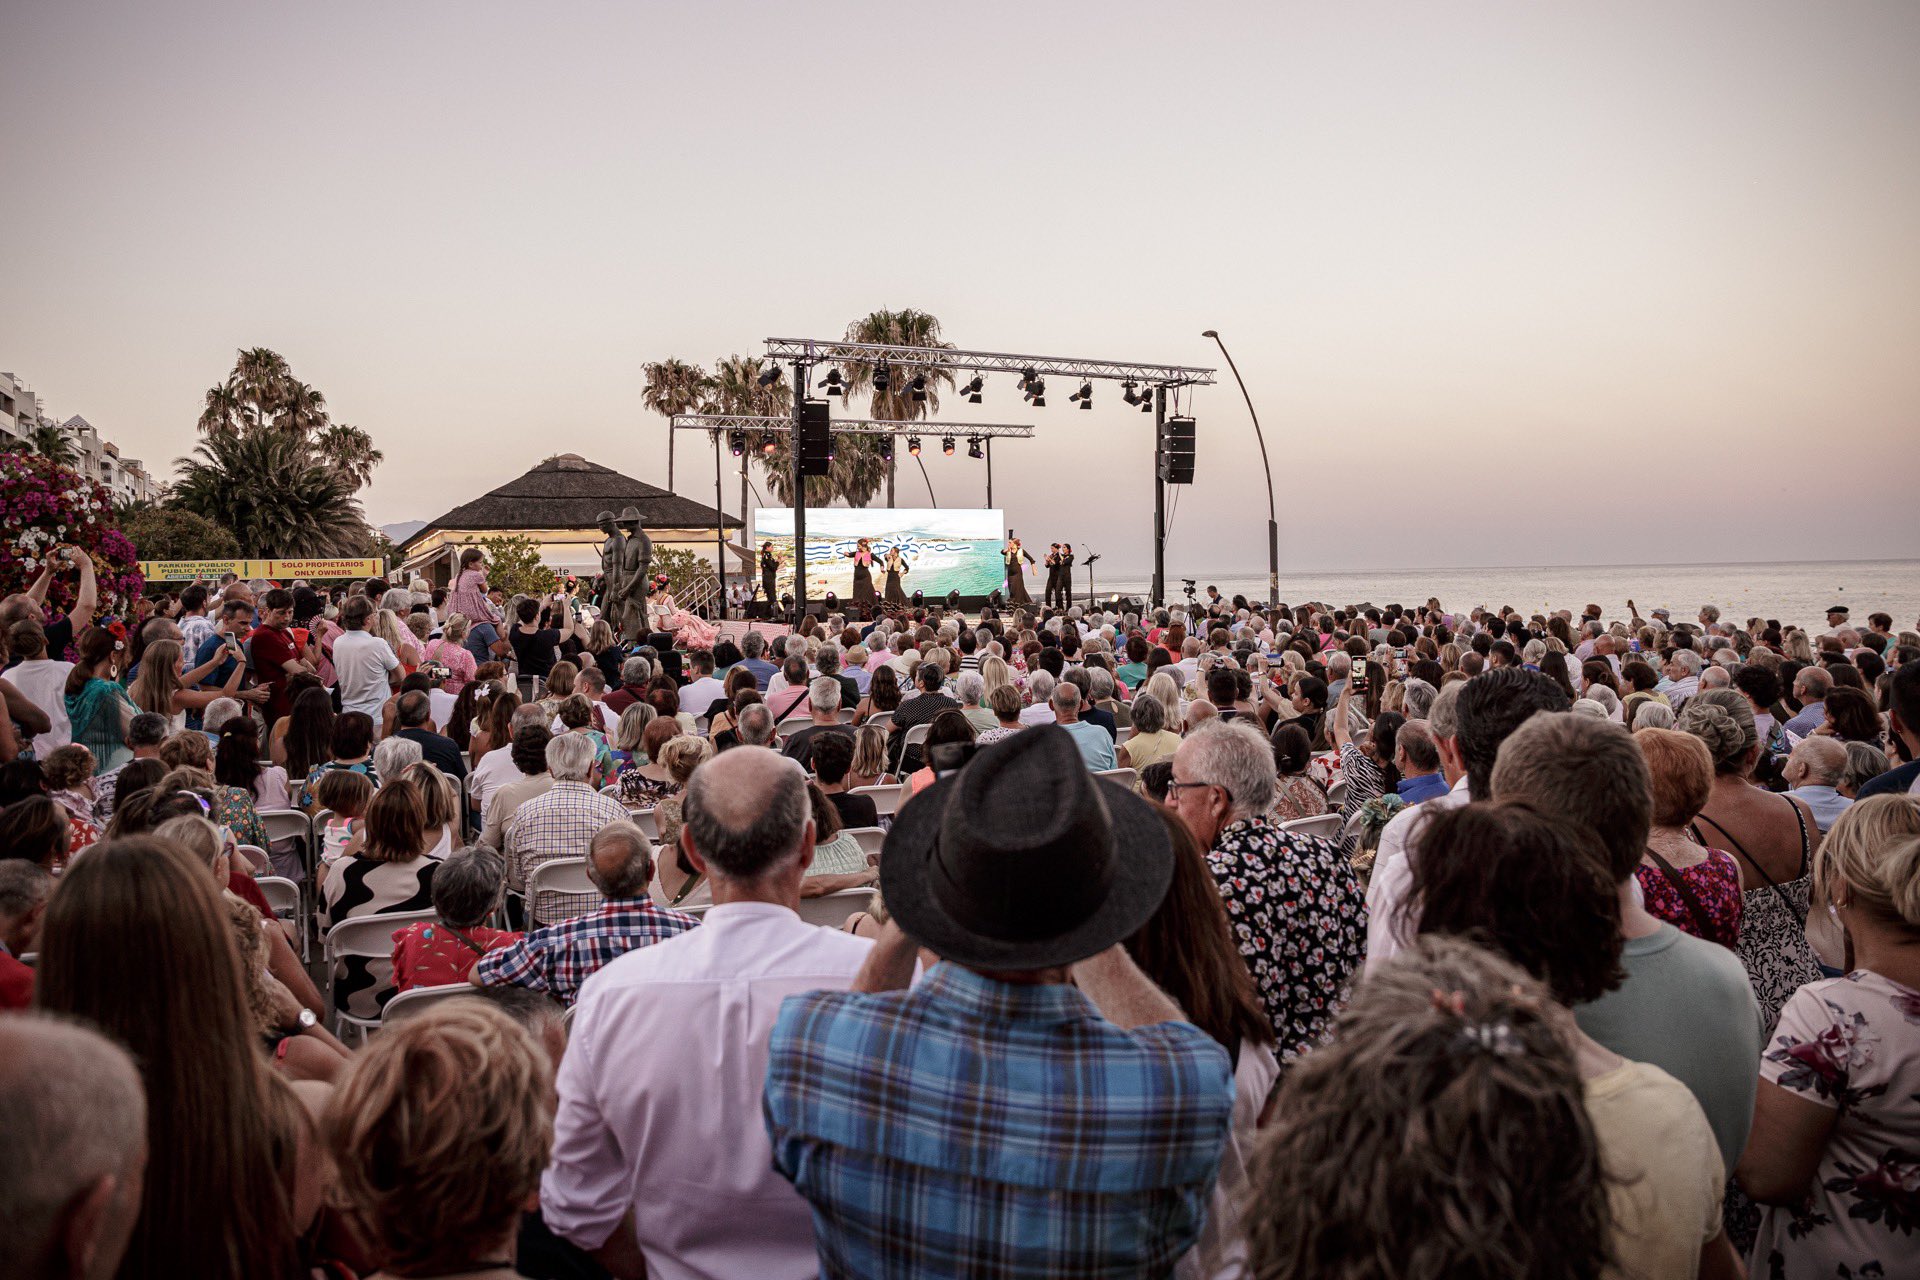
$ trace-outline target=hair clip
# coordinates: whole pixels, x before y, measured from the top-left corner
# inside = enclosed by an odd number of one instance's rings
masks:
[[[1434,987],[1431,991],[1431,997],[1434,1007],[1438,1010],[1451,1013],[1456,1016],[1463,1017],[1465,1004],[1464,993],[1458,990],[1446,993]]]
[[[1465,1051],[1477,1051],[1500,1057],[1516,1056],[1525,1051],[1509,1022],[1501,1021],[1476,1023],[1462,1028],[1456,1039],[1456,1046]]]

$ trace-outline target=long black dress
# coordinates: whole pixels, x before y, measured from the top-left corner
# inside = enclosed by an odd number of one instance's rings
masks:
[[[1016,550],[1008,549],[1002,550],[1008,601],[1014,604],[1031,604],[1031,599],[1024,582],[1024,573],[1020,562],[1023,558],[1030,564],[1034,562],[1031,555],[1023,548]]]
[[[903,606],[908,605],[908,598],[904,592],[901,580],[901,575],[911,571],[908,565],[896,554],[890,554],[884,563],[886,572],[885,591],[885,599],[888,604]]]
[[[871,553],[847,553],[854,560],[852,598],[853,606],[870,608],[877,602],[871,570]]]
[[[760,564],[763,596],[770,606],[775,602],[775,574],[778,561],[770,554],[763,552],[760,559]]]

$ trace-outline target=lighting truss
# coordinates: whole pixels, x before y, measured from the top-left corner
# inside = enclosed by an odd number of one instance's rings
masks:
[[[887,364],[896,379],[901,369],[996,372],[1058,376],[1063,380],[1088,379],[1134,380],[1171,386],[1214,385],[1213,368],[1100,360],[828,340],[770,337],[765,340],[767,358],[778,361],[798,361],[811,364]]]
[[[717,432],[737,430],[771,433],[791,432],[794,426],[789,416],[770,417],[746,415],[700,414],[677,414],[671,418],[672,429]],[[946,428],[926,420],[833,419],[829,426],[834,433],[877,435],[941,434]],[[955,423],[950,425],[956,432],[971,436],[1026,439],[1034,437],[1035,429],[1031,425]]]

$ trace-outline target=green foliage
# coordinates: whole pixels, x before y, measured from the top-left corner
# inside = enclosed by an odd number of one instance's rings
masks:
[[[180,473],[169,506],[199,515],[232,532],[244,556],[261,558],[365,556],[371,535],[354,494],[356,486],[348,474],[317,459],[299,438],[270,431],[210,434],[196,449],[194,457],[176,460]]]
[[[558,580],[556,573],[541,562],[538,543],[527,537],[516,535],[502,535],[480,540],[479,545],[486,553],[487,580],[490,586],[501,588],[509,594],[541,595],[553,592],[557,588]]]
[[[676,599],[696,581],[713,579],[712,569],[704,559],[685,547],[666,547],[655,545],[651,565],[653,573],[666,575]]]
[[[272,434],[294,441],[311,459],[343,473],[350,482],[349,493],[365,486],[383,456],[364,429],[332,420],[322,393],[295,378],[285,357],[263,347],[241,351],[227,379],[206,392],[198,429],[210,438]]]
[[[230,531],[194,512],[182,509],[149,508],[128,513],[121,521],[122,531],[134,545],[141,560],[211,560],[240,558],[240,544]]]

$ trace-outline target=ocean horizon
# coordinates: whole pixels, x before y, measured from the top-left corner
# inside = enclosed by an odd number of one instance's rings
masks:
[[[1635,600],[1643,615],[1656,608],[1669,608],[1676,619],[1691,620],[1703,605],[1712,604],[1738,623],[1755,616],[1824,631],[1826,608],[1837,603],[1848,606],[1853,621],[1864,629],[1867,615],[1880,610],[1893,616],[1895,630],[1914,628],[1920,616],[1920,559],[1872,559],[1835,561],[1777,561],[1644,564],[1424,567],[1319,572],[1284,566],[1279,577],[1279,599],[1293,605],[1313,598],[1331,603],[1416,604],[1436,596],[1448,610],[1510,606],[1524,613],[1600,605],[1607,618],[1624,617],[1627,599]],[[1265,600],[1268,582],[1265,569],[1205,572],[1170,560],[1166,574],[1169,599],[1182,599],[1183,578],[1193,578],[1201,595],[1210,584],[1226,595]],[[1104,560],[1093,567],[1095,597],[1104,600],[1113,594],[1141,596],[1150,588],[1150,574],[1131,567],[1108,576]],[[1075,566],[1076,599],[1087,599],[1088,576],[1084,566]]]

